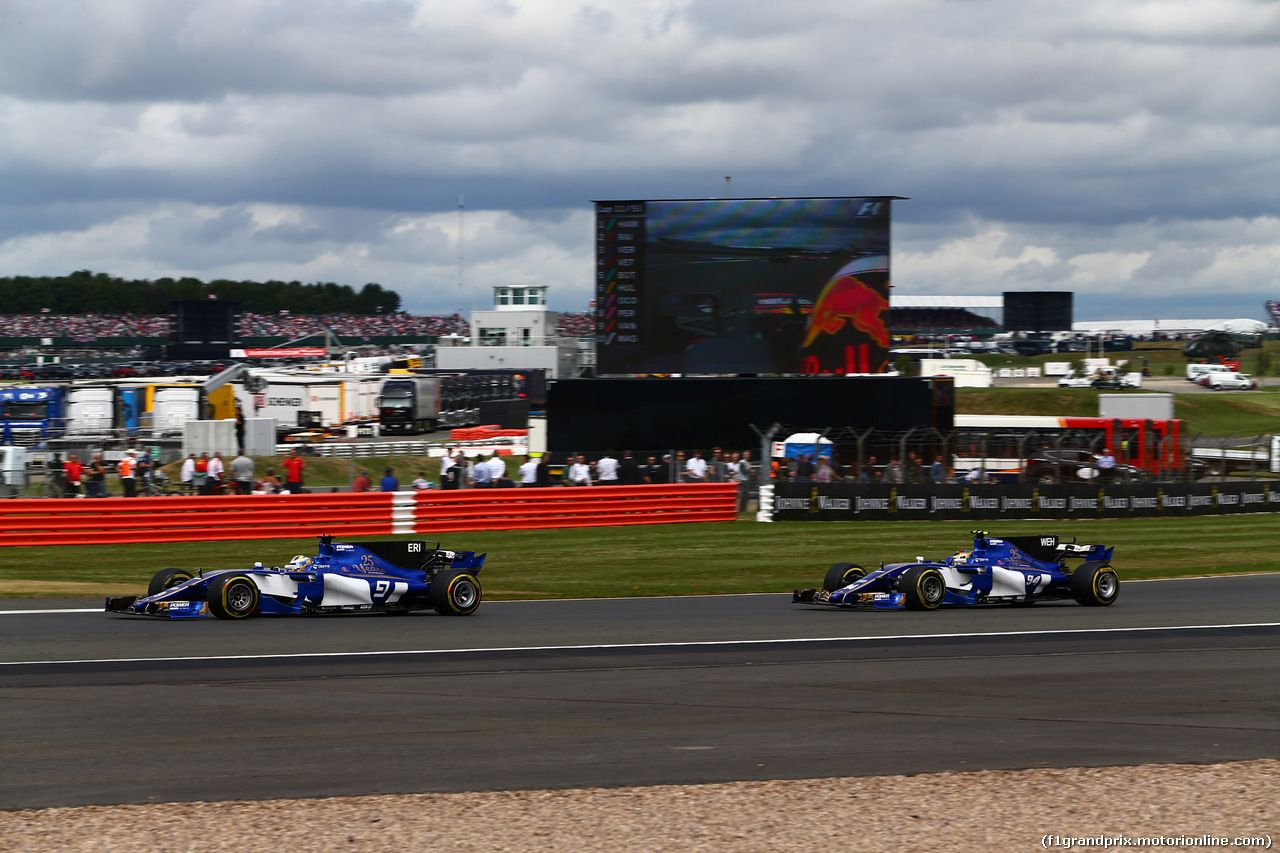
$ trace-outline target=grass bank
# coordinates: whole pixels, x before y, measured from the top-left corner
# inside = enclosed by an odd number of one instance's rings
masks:
[[[1189,434],[1252,436],[1280,432],[1280,393],[1223,394],[1197,393],[1174,393],[1175,417],[1186,420]],[[963,388],[957,389],[957,414],[1043,415],[1065,417],[1096,417],[1098,412],[1098,394],[1125,393],[1084,388]]]
[[[818,584],[830,563],[846,560],[869,564],[948,555],[971,543],[972,522],[798,522],[764,524],[744,520],[726,523],[678,524],[599,529],[473,532],[441,535],[443,547],[483,551],[490,554],[481,575],[488,596],[497,599],[651,596],[784,591]],[[282,564],[295,554],[315,554],[314,537],[289,540],[186,544],[61,546],[0,549],[0,597],[83,597],[142,592],[153,573],[164,567],[237,568],[260,560],[269,565]],[[1116,547],[1115,564],[1123,579],[1154,578],[1280,570],[1280,555],[1258,546],[1280,535],[1280,518],[1269,513],[1228,518],[1103,520],[1070,522],[1018,521],[990,525],[993,534],[1018,535],[1054,532]]]

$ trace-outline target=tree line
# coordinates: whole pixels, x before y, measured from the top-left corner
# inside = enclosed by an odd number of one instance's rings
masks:
[[[321,314],[342,313],[361,314],[392,313],[400,310],[401,299],[398,294],[375,283],[368,283],[358,290],[331,282],[303,284],[297,281],[237,281],[221,279],[206,282],[193,278],[128,279],[82,269],[67,276],[22,276],[0,277],[0,312],[7,314],[38,314],[46,311],[55,314],[167,314],[172,312],[170,302],[212,299],[238,302],[241,310],[256,313],[276,313],[285,309],[294,314]]]

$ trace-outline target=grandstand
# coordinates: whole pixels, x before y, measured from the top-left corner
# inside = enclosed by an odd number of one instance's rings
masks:
[[[930,295],[914,296],[891,294],[889,327],[894,335],[923,334],[955,334],[994,333],[1002,330],[999,318],[1003,315],[1003,298],[999,296],[964,296]]]

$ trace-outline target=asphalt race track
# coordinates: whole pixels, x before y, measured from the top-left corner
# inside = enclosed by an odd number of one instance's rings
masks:
[[[933,612],[853,612],[794,607],[781,595],[486,603],[469,619],[430,615],[167,621],[76,611],[99,602],[6,601],[0,605],[0,741],[8,768],[0,778],[0,808],[524,788],[636,785],[992,769],[1280,758],[1280,574],[1124,584],[1116,606],[1086,609],[1070,603]]]

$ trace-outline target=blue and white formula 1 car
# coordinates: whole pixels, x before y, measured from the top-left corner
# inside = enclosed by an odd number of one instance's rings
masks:
[[[193,571],[171,567],[154,575],[146,596],[107,597],[105,609],[110,612],[176,618],[212,616],[223,619],[241,619],[251,616],[380,611],[396,615],[430,608],[443,615],[469,615],[478,608],[483,594],[477,575],[487,555],[471,552],[441,550],[436,542],[410,541],[335,543],[330,536],[320,536],[317,557],[296,556],[284,567],[264,568],[260,562],[248,570]]]
[[[933,610],[943,605],[1030,604],[1041,600],[1072,599],[1085,606],[1106,606],[1117,600],[1120,580],[1109,563],[1114,549],[1098,545],[1075,544],[1075,538],[1052,535],[999,538],[990,537],[985,531],[974,531],[973,549],[934,561],[918,557],[916,562],[885,564],[870,573],[854,563],[837,563],[826,573],[823,588],[794,590],[793,603],[827,605],[847,608]],[[1079,559],[1085,562],[1070,570],[1066,564],[1068,559]]]

